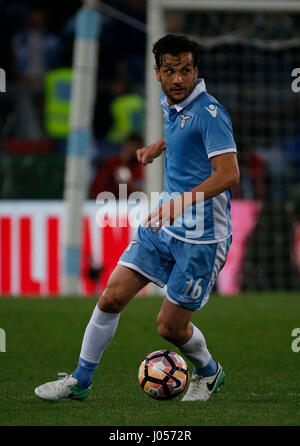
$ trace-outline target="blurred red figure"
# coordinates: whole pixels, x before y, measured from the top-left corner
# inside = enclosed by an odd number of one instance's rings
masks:
[[[127,184],[127,197],[133,192],[142,190],[143,188],[144,167],[138,162],[136,152],[138,149],[142,148],[144,144],[142,138],[137,134],[131,134],[125,142],[119,155],[113,157],[101,164],[92,182],[90,189],[90,197],[95,199],[99,193],[105,191],[112,192],[118,200],[119,196],[119,184]]]

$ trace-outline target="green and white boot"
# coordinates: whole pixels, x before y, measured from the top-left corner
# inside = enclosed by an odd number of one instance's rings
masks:
[[[77,386],[77,379],[72,376],[65,373],[58,373],[59,378],[58,380],[46,383],[36,388],[34,392],[39,398],[50,401],[57,401],[66,398],[70,398],[76,400],[81,401],[85,400],[88,396],[92,385],[87,388],[83,389]]]
[[[225,374],[220,364],[217,363],[218,366],[216,374],[208,377],[205,377],[195,373],[193,373],[188,389],[182,400],[183,402],[190,401],[205,401],[209,399],[212,394],[219,391],[222,384],[224,384]]]

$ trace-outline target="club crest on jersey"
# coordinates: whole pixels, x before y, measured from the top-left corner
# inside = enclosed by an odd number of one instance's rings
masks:
[[[132,240],[128,246],[126,250],[126,252],[129,252],[133,245],[136,244],[140,243],[139,241],[133,240]]]
[[[180,128],[182,129],[185,127],[186,121],[189,119],[193,117],[189,115],[186,115],[180,114],[181,121],[180,124]]]

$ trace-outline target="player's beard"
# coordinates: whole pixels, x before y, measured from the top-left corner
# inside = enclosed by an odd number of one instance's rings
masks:
[[[192,92],[195,87],[195,80],[197,79],[194,79],[191,85],[189,88],[185,87],[180,88],[180,92],[181,94],[178,95],[174,94],[174,87],[167,88],[162,83],[162,89],[172,104],[176,104],[181,102],[185,100]],[[182,89],[182,93],[181,92]]]

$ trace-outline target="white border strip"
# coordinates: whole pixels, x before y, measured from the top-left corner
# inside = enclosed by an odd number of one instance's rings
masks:
[[[167,292],[166,294],[166,298],[172,303],[178,306],[180,306],[180,304],[169,296]]]
[[[215,257],[214,263],[210,279],[205,293],[202,299],[201,304],[199,309],[203,308],[206,304],[208,301],[219,274],[226,261],[227,255],[228,254],[227,247],[227,241],[226,243],[222,243],[218,244],[216,252]]]
[[[215,156],[227,153],[237,153],[237,150],[234,148],[226,148],[228,149],[223,149],[217,150],[208,154],[208,157],[209,159]]]
[[[125,266],[138,272],[152,281],[162,288],[166,285],[158,279],[152,276],[140,269],[137,265],[127,262],[120,260],[119,259],[118,264]]]
[[[181,241],[192,244],[209,244],[218,243],[223,241],[230,237],[233,234],[231,233],[220,239],[208,240],[194,240],[185,238],[173,233],[164,227],[160,228],[163,230],[169,235]]]

